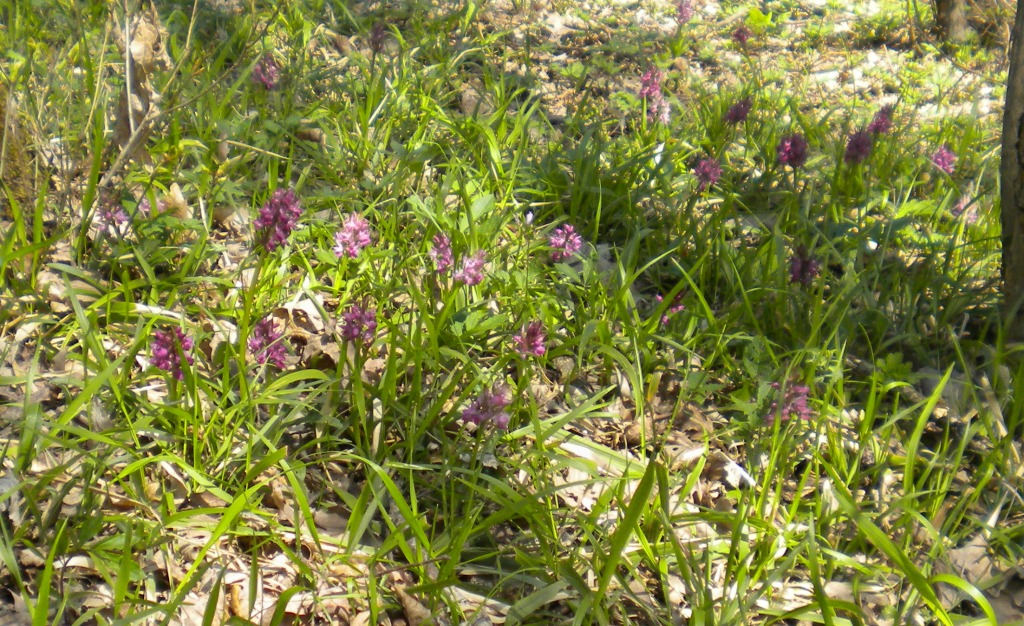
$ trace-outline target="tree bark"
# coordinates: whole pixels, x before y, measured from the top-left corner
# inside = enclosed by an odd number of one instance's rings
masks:
[[[1012,339],[1024,339],[1024,312],[1021,305],[1024,301],[1024,40],[1024,0],[1018,0],[1017,12],[1011,37],[1010,60],[1008,75],[1002,134],[1000,174],[1001,190],[1002,267],[1005,313],[1008,323],[1007,328]]]
[[[970,33],[970,29],[967,19],[968,7],[967,0],[934,0],[936,20],[944,40],[953,43],[962,43],[966,41]]]

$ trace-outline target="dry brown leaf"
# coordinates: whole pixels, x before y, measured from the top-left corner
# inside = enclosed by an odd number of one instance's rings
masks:
[[[21,565],[27,568],[40,568],[44,567],[46,563],[46,559],[44,558],[35,551],[31,549],[18,550],[17,554],[18,560]]]
[[[209,595],[193,592],[189,592],[186,596],[177,613],[169,622],[170,626],[204,626],[203,616],[208,604],[210,600]],[[222,620],[215,618],[212,624],[221,624]]]
[[[1008,623],[1024,618],[1024,580],[992,557],[987,534],[979,531],[966,545],[947,551],[946,560],[940,563],[937,569],[957,576],[979,589],[995,610],[1000,612],[999,623]],[[945,609],[951,609],[968,599],[968,595],[957,587],[941,583],[937,589],[940,601]]]
[[[425,624],[434,624],[433,615],[431,611],[401,588],[396,586],[395,591],[410,626],[422,626]]]
[[[139,151],[150,131],[149,125],[159,112],[157,105],[160,98],[152,86],[151,77],[156,70],[167,69],[170,65],[170,60],[165,43],[169,34],[162,24],[153,4],[148,12],[136,16],[130,19],[126,28],[118,27],[116,41],[126,56],[126,79],[115,110],[114,144],[124,149],[126,158],[141,158],[145,163],[152,161],[147,152]],[[128,33],[127,44],[124,35],[126,29]]]
[[[1024,580],[1019,575],[1013,577],[997,592],[989,595],[988,599],[996,615],[998,624],[1015,623],[1024,620]]]
[[[12,604],[0,601],[0,626],[30,626],[34,623],[32,617],[24,600],[18,592],[12,595]]]
[[[325,138],[324,133],[320,128],[310,125],[314,123],[307,120],[303,120],[303,126],[296,130],[295,135],[298,139],[318,144],[323,145]]]
[[[190,219],[194,213],[187,202],[180,187],[177,183],[172,183],[169,188],[168,193],[165,195],[161,204],[165,212],[169,213],[179,219]]]
[[[717,449],[709,457],[704,470],[704,474],[724,483],[732,488],[751,487],[756,486],[756,481],[737,463]]]
[[[280,321],[285,329],[287,335],[305,338],[323,333],[326,327],[320,308],[323,305],[308,298],[302,298],[296,301],[284,304],[273,311],[272,315]]]

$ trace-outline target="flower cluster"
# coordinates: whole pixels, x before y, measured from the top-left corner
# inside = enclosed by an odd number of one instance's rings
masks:
[[[508,387],[500,383],[495,385],[489,390],[485,390],[464,409],[461,416],[464,421],[479,424],[490,422],[494,423],[496,427],[503,430],[507,429],[510,417],[506,410],[511,402]]]
[[[468,286],[473,286],[482,282],[483,278],[483,270],[486,260],[486,251],[480,250],[470,256],[463,258],[461,266],[455,273],[453,277],[456,281],[461,282]]]
[[[129,219],[127,212],[120,205],[104,202],[97,212],[96,217],[97,226],[103,230],[108,230],[116,234],[122,233],[120,227],[127,223]]]
[[[677,14],[677,21],[680,26],[687,24],[692,18],[694,14],[692,3],[690,0],[678,0],[676,4]]]
[[[560,261],[569,258],[575,254],[579,253],[582,249],[583,240],[572,225],[566,224],[556,228],[549,237],[549,243],[552,249],[551,256],[554,261]]]
[[[165,211],[167,203],[162,199],[157,201],[157,206],[154,211],[148,198],[144,198],[137,206],[137,210],[140,215],[147,217],[154,217]]]
[[[811,256],[805,246],[801,245],[794,250],[794,253],[790,259],[790,281],[794,284],[799,284],[805,287],[810,286],[819,274],[820,270],[820,262]]]
[[[641,88],[638,94],[640,98],[650,99],[661,95],[661,85],[662,73],[657,67],[651,66],[641,77]]]
[[[741,46],[745,46],[749,40],[753,35],[753,33],[746,25],[742,25],[735,29],[732,35],[732,39]]]
[[[685,306],[682,302],[682,293],[678,293],[674,298],[672,302],[662,315],[660,321],[662,326],[667,326],[670,321],[670,314],[674,314],[685,310]],[[655,296],[658,303],[662,303],[664,299],[662,295],[659,294]]]
[[[376,336],[377,322],[377,314],[376,309],[363,307],[359,305],[353,304],[342,315],[342,323],[341,336],[349,341],[365,344],[371,344]]]
[[[374,55],[381,53],[387,40],[388,31],[387,30],[384,21],[376,21],[372,27],[368,39],[369,46]]]
[[[807,142],[802,135],[798,133],[794,133],[782,137],[777,147],[777,154],[778,162],[782,165],[789,165],[794,168],[802,167],[806,163],[808,146]]]
[[[428,254],[434,262],[437,273],[442,275],[447,273],[453,265],[453,258],[450,239],[446,236],[442,234],[438,234],[433,237],[433,245]]]
[[[731,105],[722,118],[726,123],[735,125],[745,121],[750,111],[752,105],[752,101],[749,97],[741,100]]]
[[[794,417],[801,420],[810,420],[815,416],[808,405],[809,387],[798,384],[787,384],[782,394],[782,401],[780,406],[779,400],[774,400],[771,404],[769,413],[765,419],[770,424],[778,417],[785,421]],[[771,387],[777,391],[782,387],[778,383],[772,383]]]
[[[277,189],[260,210],[258,218],[254,222],[255,228],[261,231],[265,230],[265,246],[267,250],[272,251],[285,242],[292,231],[298,226],[298,222],[301,215],[301,209],[298,198],[291,189]]]
[[[652,66],[641,76],[641,89],[638,94],[640,98],[646,98],[648,106],[648,115],[649,119],[655,119],[666,125],[670,120],[670,106],[664,96],[661,85],[662,73],[658,68]]]
[[[515,335],[513,338],[517,351],[524,357],[535,356],[539,357],[544,355],[546,351],[546,338],[543,323],[539,321],[532,321],[523,328],[520,334]]]
[[[276,62],[270,54],[266,54],[257,62],[253,69],[252,76],[254,82],[260,84],[268,90],[272,90],[276,87],[280,74],[280,68]]]
[[[955,170],[955,166],[957,159],[956,154],[950,149],[948,145],[943,145],[933,153],[931,160],[932,164],[939,170],[949,175],[953,174]]]
[[[671,120],[671,105],[662,96],[651,101],[648,112],[649,117],[663,124],[668,124]]]
[[[710,158],[706,158],[699,161],[693,172],[698,181],[698,190],[703,191],[717,183],[720,178],[722,173],[722,169],[718,162]]]
[[[195,362],[190,353],[194,346],[194,340],[186,335],[180,328],[176,327],[169,331],[158,330],[153,333],[151,348],[151,363],[157,368],[168,372],[178,380],[183,380],[184,376],[182,368],[182,356],[190,366]]]
[[[893,125],[892,115],[893,113],[893,108],[890,104],[882,107],[875,115],[872,121],[867,127],[867,131],[874,135],[887,134],[891,129]]]
[[[962,218],[965,223],[970,224],[975,224],[978,219],[978,204],[971,201],[970,195],[963,195],[960,199],[950,210],[953,217],[958,218]]]
[[[280,341],[282,333],[275,325],[273,318],[268,317],[261,320],[254,325],[248,343],[248,349],[258,363],[273,365],[279,369],[284,369],[287,352],[284,343]]]
[[[855,165],[863,162],[870,154],[872,146],[872,136],[870,132],[862,129],[851,134],[848,139],[845,151],[844,158],[845,163]]]
[[[346,256],[353,258],[357,257],[360,251],[371,243],[372,237],[372,231],[368,221],[359,214],[353,213],[344,218],[341,229],[334,236],[335,241],[334,254],[339,258]]]

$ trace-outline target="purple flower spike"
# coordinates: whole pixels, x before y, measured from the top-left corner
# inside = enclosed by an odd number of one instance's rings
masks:
[[[433,237],[433,246],[428,253],[434,262],[437,273],[441,275],[445,274],[449,271],[453,264],[453,258],[450,239],[441,233]]]
[[[931,160],[935,167],[948,175],[952,175],[955,170],[955,166],[957,159],[956,154],[950,149],[948,145],[943,145],[932,155]]]
[[[272,251],[285,242],[292,231],[298,226],[298,222],[301,215],[301,209],[298,198],[291,189],[277,189],[260,210],[258,218],[254,221],[254,225],[257,230],[265,231],[265,246],[268,251]]]
[[[388,33],[384,21],[378,21],[372,27],[369,35],[368,42],[371,50],[374,54],[378,54],[383,51],[387,38]]]
[[[509,416],[506,409],[511,402],[508,387],[502,384],[495,384],[491,390],[485,390],[463,410],[461,418],[465,421],[477,424],[488,422],[493,422],[497,428],[504,430],[508,428]]]
[[[751,98],[745,98],[730,106],[723,118],[726,123],[735,125],[745,121],[750,111],[752,104]]]
[[[272,90],[276,87],[280,73],[280,68],[270,54],[266,54],[257,62],[253,69],[252,76],[254,82],[260,84],[268,90]]]
[[[670,121],[671,106],[665,98],[661,88],[662,72],[656,67],[652,66],[641,76],[641,88],[638,94],[640,98],[646,98],[648,107],[648,118],[666,124]]]
[[[182,368],[182,355],[189,366],[195,362],[190,353],[194,346],[194,340],[186,335],[180,328],[176,327],[170,331],[154,330],[151,348],[151,361],[152,365],[169,373],[178,380],[184,380]]]
[[[805,385],[793,384],[788,384],[783,391],[781,407],[778,400],[773,401],[770,408],[770,412],[765,418],[768,424],[772,424],[777,416],[784,421],[793,418],[804,420],[810,420],[815,416],[808,405],[809,388]],[[772,383],[772,388],[778,391],[780,387],[779,383]]]
[[[583,242],[581,237],[572,225],[566,224],[555,229],[549,238],[549,243],[552,249],[551,256],[554,261],[561,261],[569,258],[581,251]]]
[[[345,256],[356,258],[362,249],[370,244],[372,240],[372,230],[369,224],[361,215],[353,213],[348,215],[343,221],[341,229],[334,236],[335,241],[334,254],[339,258]]]
[[[796,248],[793,255],[790,260],[790,281],[794,284],[799,284],[805,287],[810,286],[820,273],[820,262],[816,259],[810,256],[805,246],[801,245]]]
[[[680,26],[687,24],[692,18],[694,14],[694,10],[692,5],[691,0],[678,0],[676,4],[677,14],[677,21]]]
[[[453,276],[455,280],[463,283],[470,287],[479,284],[484,278],[483,270],[486,259],[486,255],[485,251],[481,250],[471,256],[463,259],[461,267]]]
[[[342,325],[341,334],[343,338],[349,341],[366,345],[371,344],[375,338],[377,326],[377,313],[375,308],[366,308],[354,304],[342,314]]]
[[[749,40],[753,36],[753,32],[745,25],[741,25],[732,33],[732,39],[741,46],[745,46]]]
[[[889,133],[893,125],[892,115],[894,106],[888,105],[881,108],[875,115],[872,121],[867,127],[867,131],[874,135],[886,134]]]
[[[710,158],[700,160],[694,170],[694,174],[698,181],[698,190],[703,191],[717,183],[720,178],[722,173],[722,169],[718,162]]]
[[[854,165],[861,163],[869,157],[872,146],[872,136],[867,130],[858,130],[849,136],[844,156],[844,160],[847,164]]]
[[[782,137],[777,147],[777,154],[778,160],[781,165],[789,165],[795,169],[801,167],[806,163],[808,144],[802,135],[798,133],[794,133]]]
[[[513,339],[516,346],[516,350],[524,357],[535,356],[539,357],[544,355],[546,351],[546,338],[543,323],[539,321],[532,321],[524,328],[520,334],[515,335]]]
[[[650,99],[661,95],[661,86],[662,72],[656,67],[652,66],[641,76],[641,89],[638,94],[640,98],[646,98]]]
[[[650,100],[648,111],[648,118],[666,125],[671,121],[671,104],[660,94]]]
[[[977,223],[979,217],[978,206],[978,202],[972,202],[970,196],[964,194],[960,199],[950,210],[953,217],[958,218],[962,218],[965,223],[969,224],[973,224]]]
[[[248,343],[250,352],[258,363],[273,365],[279,369],[284,369],[287,352],[284,343],[280,341],[282,333],[275,325],[273,318],[268,317],[261,320],[254,325]]]
[[[104,206],[98,209],[96,216],[96,225],[102,230],[110,232],[116,235],[121,235],[122,231],[121,227],[129,221],[129,216],[122,206],[104,203]]]
[[[670,315],[681,312],[685,310],[685,306],[682,302],[682,293],[678,293],[675,297],[670,305],[661,316],[660,321],[662,326],[667,326],[670,321]],[[659,294],[655,296],[658,303],[660,303],[664,300],[662,295]]]

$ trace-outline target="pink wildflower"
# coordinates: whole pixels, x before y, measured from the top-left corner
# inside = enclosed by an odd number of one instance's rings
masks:
[[[978,209],[978,203],[972,201],[969,195],[963,195],[960,199],[950,210],[953,217],[958,218],[962,218],[965,223],[970,224],[975,224],[979,218]]]
[[[674,314],[685,310],[685,306],[682,302],[682,293],[678,293],[673,300],[671,304],[662,315],[660,319],[662,326],[667,326],[670,321],[670,314]],[[659,294],[655,296],[658,303],[663,303],[663,296]]]
[[[691,0],[678,0],[676,4],[677,12],[677,23],[681,26],[687,23],[692,19],[694,12]]]
[[[657,67],[652,66],[641,76],[641,89],[638,94],[640,98],[645,98],[650,99],[661,94],[661,87],[662,73]]]
[[[802,167],[806,163],[808,143],[800,133],[793,133],[782,137],[777,147],[777,154],[778,162],[783,165],[789,165],[794,168]]]
[[[790,283],[799,284],[805,287],[810,286],[815,278],[819,275],[820,269],[820,262],[811,256],[805,246],[801,245],[794,250],[794,253],[790,259]]]
[[[189,351],[194,347],[193,339],[185,335],[181,328],[175,327],[170,331],[157,330],[153,332],[153,338],[151,346],[151,362],[153,366],[170,373],[175,379],[184,380],[182,368],[182,355],[190,366],[195,362]]]
[[[746,120],[752,105],[752,100],[749,98],[745,98],[730,106],[722,119],[729,124],[738,124]]]
[[[706,158],[699,161],[693,172],[698,181],[698,190],[703,191],[717,183],[722,173],[722,168],[714,159]]]
[[[345,340],[367,344],[372,343],[375,337],[377,326],[377,313],[375,308],[365,308],[359,305],[353,304],[342,314],[342,324],[341,335]]]
[[[270,54],[266,54],[257,62],[253,69],[252,76],[254,82],[260,84],[268,90],[272,90],[277,84],[281,69]]]
[[[556,228],[549,237],[549,243],[552,249],[551,256],[554,261],[560,261],[571,257],[582,249],[583,240],[572,225],[566,224]]]
[[[887,134],[891,129],[893,125],[892,115],[894,106],[888,105],[882,107],[875,115],[872,121],[867,127],[867,131],[874,135]]]
[[[357,257],[361,250],[370,244],[372,239],[372,231],[368,221],[359,214],[353,213],[345,217],[340,230],[334,234],[335,244],[333,250],[335,255],[339,258],[346,256],[353,258]]]
[[[280,369],[284,369],[287,352],[284,343],[280,341],[282,333],[275,325],[273,318],[268,317],[261,320],[254,325],[248,341],[248,347],[257,362],[261,364],[269,363]]]
[[[262,207],[258,217],[254,222],[255,229],[265,230],[265,246],[267,250],[272,251],[278,246],[286,242],[289,235],[298,225],[298,221],[301,216],[301,209],[298,198],[291,189],[277,189]]]
[[[508,428],[509,416],[506,409],[511,402],[508,387],[502,384],[495,384],[491,390],[485,390],[463,410],[461,417],[464,421],[479,424],[486,422],[493,422],[497,428],[504,430]]]
[[[860,163],[867,159],[870,154],[872,146],[872,136],[867,130],[858,130],[849,136],[844,156],[844,161],[848,164],[855,165]]]
[[[546,347],[545,343],[546,339],[543,323],[539,321],[533,321],[524,327],[520,334],[515,335],[513,339],[516,346],[516,350],[524,357],[535,356],[539,357],[544,355],[546,351]]]
[[[445,274],[449,271],[453,264],[453,258],[450,239],[446,236],[442,234],[438,234],[433,237],[433,246],[428,253],[433,260],[438,274]]]
[[[932,164],[938,169],[948,175],[952,175],[955,170],[955,166],[957,159],[956,154],[950,149],[948,145],[942,145],[931,157]]]
[[[794,418],[802,420],[811,420],[814,415],[808,405],[809,388],[805,385],[789,384],[782,391],[782,401],[780,406],[779,400],[775,400],[771,403],[770,412],[765,419],[770,425],[777,416],[783,420]],[[771,387],[776,390],[780,390],[780,383],[772,383]]]
[[[461,267],[453,276],[455,280],[463,283],[470,287],[479,284],[483,279],[483,269],[486,259],[486,255],[485,251],[481,250],[471,256],[463,259]]]
[[[741,46],[745,46],[750,38],[753,36],[753,32],[745,25],[741,25],[732,33],[732,39]]]

